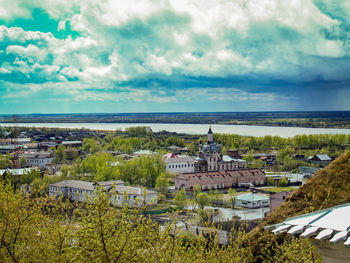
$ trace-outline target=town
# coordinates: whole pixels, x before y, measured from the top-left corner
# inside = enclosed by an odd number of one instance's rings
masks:
[[[295,192],[319,171],[348,149],[350,135],[304,135],[286,139],[271,136],[255,137],[220,134],[215,134],[215,126],[209,125],[207,135],[178,134],[165,131],[156,133],[146,127],[133,127],[113,132],[103,131],[36,128],[26,128],[13,126],[1,129],[0,149],[2,156],[0,160],[0,174],[3,181],[11,182],[13,189],[33,199],[46,196],[52,200],[52,205],[67,201],[73,205],[93,203],[102,190],[108,194],[108,204],[117,208],[139,209],[140,213],[162,226],[175,223],[182,231],[197,235],[210,231],[218,233],[218,244],[229,245],[232,226],[237,231],[246,223],[245,232],[257,227]],[[275,234],[289,229],[277,224]]]
[[[119,206],[126,202],[132,207],[138,199],[138,205],[147,204],[155,211],[166,211],[174,207],[191,211],[201,207],[205,208],[215,222],[231,221],[234,216],[243,220],[259,220],[279,205],[295,190],[322,167],[333,161],[318,142],[314,143],[311,136],[298,136],[292,144],[296,144],[303,139],[303,148],[310,148],[304,153],[316,153],[310,156],[281,146],[279,150],[271,144],[271,138],[267,137],[261,140],[263,144],[269,144],[263,153],[254,151],[254,142],[261,149],[259,138],[250,137],[241,139],[249,142],[243,146],[245,153],[236,148],[230,148],[229,141],[238,138],[227,135],[215,135],[210,125],[206,137],[165,132],[155,133],[145,127],[132,127],[124,131],[118,130],[114,133],[98,131],[24,128],[13,127],[1,129],[0,149],[2,154],[0,172],[3,179],[10,178],[15,188],[19,188],[31,194],[38,193],[53,196],[62,195],[72,201],[87,201],[85,195],[93,197],[94,189],[93,184],[100,184],[111,188],[114,184],[118,194]],[[333,141],[334,147],[329,149],[333,157],[344,150],[350,138],[345,135],[336,135],[326,139],[319,135],[324,144]],[[203,219],[193,213],[190,220],[199,225],[204,224]],[[306,147],[308,139],[312,145]],[[284,145],[281,137],[278,143]],[[316,144],[321,147],[311,147]]]

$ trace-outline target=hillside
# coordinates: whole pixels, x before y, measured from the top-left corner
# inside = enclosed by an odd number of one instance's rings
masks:
[[[287,238],[287,236],[277,237],[267,231],[263,231],[263,227],[269,225],[281,222],[286,219],[286,218],[319,210],[350,202],[350,151],[348,151],[323,169],[318,172],[288,198],[286,202],[267,216],[263,222],[255,229],[249,233],[249,236],[252,241],[254,253],[258,256],[258,261],[264,257],[263,254],[267,244],[271,244],[268,240],[274,240],[278,241],[279,238]]]

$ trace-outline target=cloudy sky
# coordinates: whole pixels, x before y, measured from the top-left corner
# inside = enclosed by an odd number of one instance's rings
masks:
[[[217,111],[350,110],[350,0],[342,0],[141,0],[0,0],[0,113],[138,112]]]

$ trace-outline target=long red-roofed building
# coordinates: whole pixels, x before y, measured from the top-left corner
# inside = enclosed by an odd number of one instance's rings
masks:
[[[176,176],[175,181],[175,188],[180,189],[191,190],[195,184],[201,185],[202,190],[217,189],[221,189],[235,187],[242,183],[250,183],[256,186],[265,184],[265,174],[263,170],[259,169],[241,169],[243,170],[231,171],[212,171],[206,172],[184,173]]]

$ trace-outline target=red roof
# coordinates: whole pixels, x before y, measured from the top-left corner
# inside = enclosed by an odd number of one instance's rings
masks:
[[[174,158],[178,158],[178,156],[173,153],[168,153],[164,155],[163,158],[163,159]]]

